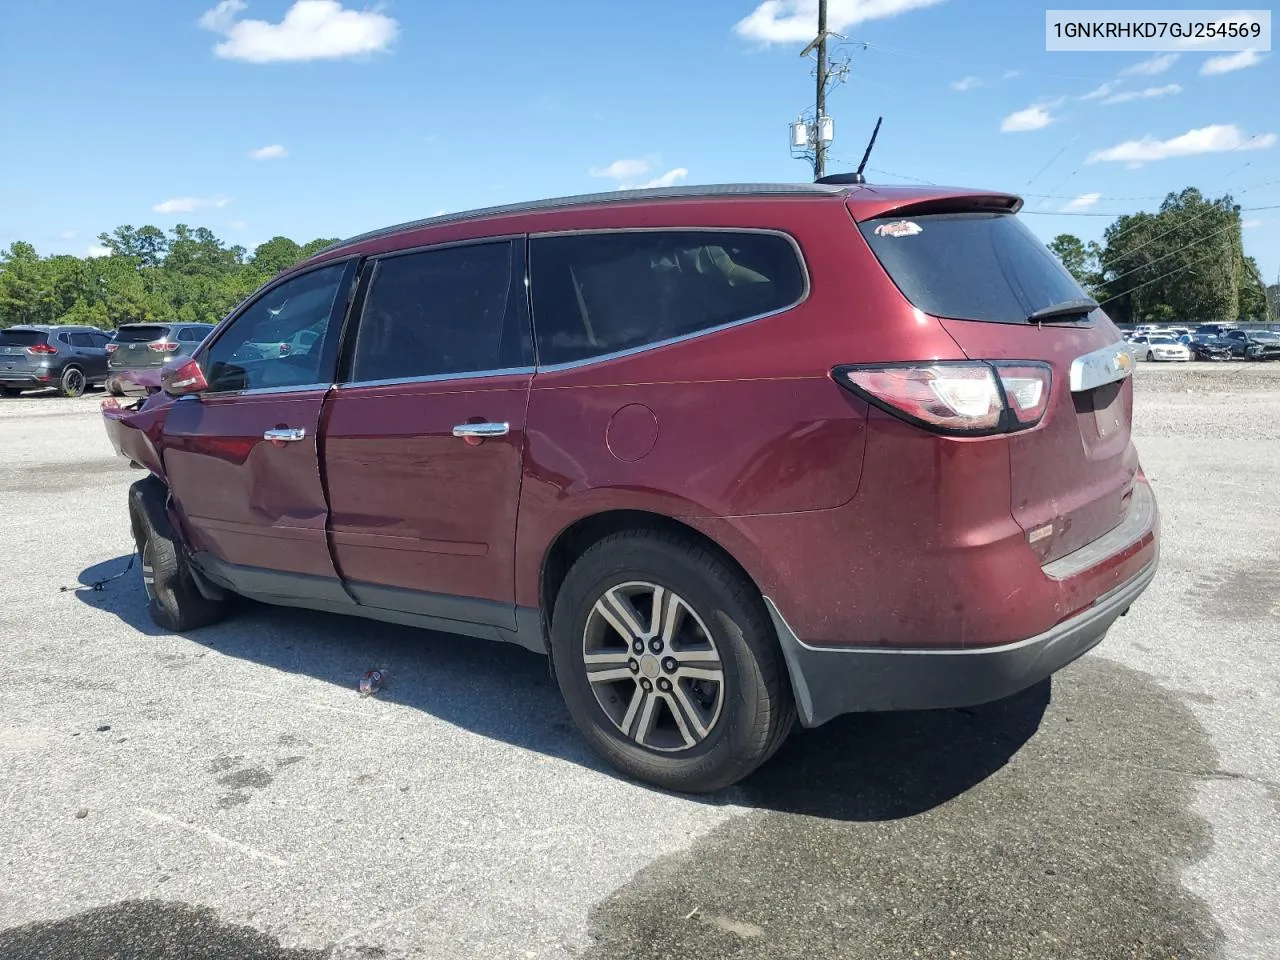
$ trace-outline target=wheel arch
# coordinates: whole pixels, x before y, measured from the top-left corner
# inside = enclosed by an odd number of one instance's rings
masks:
[[[763,593],[760,585],[734,554],[713,538],[697,528],[670,516],[642,509],[609,509],[578,518],[558,533],[544,553],[539,576],[539,603],[544,632],[549,633],[555,601],[567,573],[574,561],[593,545],[608,536],[628,530],[656,530],[671,533],[696,543],[711,552],[749,583],[763,605]]]

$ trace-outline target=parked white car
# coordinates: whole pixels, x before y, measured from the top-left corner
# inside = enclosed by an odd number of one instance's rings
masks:
[[[1141,335],[1133,338],[1130,349],[1135,358],[1150,361],[1190,361],[1193,356],[1191,349],[1185,344],[1180,343],[1171,336],[1165,335]]]

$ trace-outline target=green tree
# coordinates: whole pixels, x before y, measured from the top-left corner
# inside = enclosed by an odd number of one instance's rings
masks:
[[[1091,294],[1095,294],[1101,286],[1100,262],[1101,249],[1096,242],[1090,241],[1087,245],[1074,235],[1068,234],[1060,234],[1049,243],[1048,247],[1085,290]]]

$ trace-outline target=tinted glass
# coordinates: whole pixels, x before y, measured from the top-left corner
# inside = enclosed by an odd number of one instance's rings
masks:
[[[95,333],[90,334],[95,346],[99,348],[103,348],[109,343],[113,341],[110,335],[103,333]]]
[[[96,346],[91,334],[83,332],[76,332],[69,335],[71,345],[77,347],[92,348]]]
[[[29,346],[47,343],[47,333],[40,331],[6,330],[0,332],[0,346]]]
[[[1073,277],[1019,219],[1009,214],[967,213],[868,220],[858,227],[887,272],[912,304],[928,314],[947,318],[1022,323],[1036,310],[1086,296]]]
[[[181,342],[198,342],[204,339],[205,332],[201,330],[193,328],[184,328],[179,333],[177,339]]]
[[[1280,340],[1280,334],[1270,331],[1255,331],[1253,335],[1254,339],[1260,342],[1274,343]]]
[[[122,326],[117,330],[116,341],[120,343],[146,343],[163,339],[167,336],[170,327],[162,325],[151,325],[136,324]]]
[[[328,329],[339,292],[344,290],[345,263],[308,272],[274,287],[248,307],[201,357],[211,391],[221,391],[298,386],[331,382],[333,374],[332,363],[325,355],[323,333]],[[304,348],[294,349],[290,339],[304,329],[315,329],[322,335]]]
[[[515,246],[506,241],[446,248],[387,258],[377,262],[360,321],[351,374],[352,381],[371,381],[505,369],[528,364],[527,339],[513,295]]]
[[[651,344],[790,307],[804,296],[805,276],[794,246],[777,234],[687,231],[653,232],[634,231],[537,238],[531,244],[531,279],[538,358],[541,365],[569,362]]]

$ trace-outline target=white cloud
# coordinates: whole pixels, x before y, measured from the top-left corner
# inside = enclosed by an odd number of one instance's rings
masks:
[[[666,187],[674,186],[687,177],[689,172],[686,168],[678,167],[670,170],[660,176],[645,182],[637,184],[625,184],[622,189],[642,189]]]
[[[1174,83],[1159,87],[1153,87],[1138,91],[1128,91],[1108,97],[1102,101],[1102,105],[1112,105],[1141,100],[1157,98],[1181,93],[1183,88],[1178,84]]]
[[[1101,197],[1100,193],[1095,192],[1080,195],[1069,201],[1063,208],[1063,212],[1069,212],[1085,210],[1097,204]]]
[[[1157,75],[1169,69],[1178,60],[1180,53],[1166,53],[1154,56],[1130,66],[1120,71],[1121,76],[1130,76],[1135,75],[1152,76]]]
[[[86,252],[85,256],[91,259],[100,258],[110,256],[112,252],[110,248],[105,246],[94,245],[89,247]]]
[[[151,210],[158,213],[181,213],[192,212],[198,209],[208,207],[223,208],[231,202],[228,198],[213,198],[179,197],[170,199],[154,205]]]
[[[1107,162],[1126,162],[1131,167],[1138,167],[1144,163],[1176,157],[1213,153],[1271,148],[1278,140],[1274,133],[1248,137],[1235,125],[1218,124],[1192,130],[1163,142],[1148,136],[1138,140],[1131,140],[1106,149],[1095,151],[1087,157],[1086,163]]]
[[[1201,67],[1200,74],[1206,76],[1222,74],[1254,66],[1261,62],[1264,58],[1256,49],[1247,49],[1235,53],[1211,57],[1206,60]]]
[[[734,30],[741,37],[766,44],[796,42],[805,44],[816,37],[818,0],[763,0],[753,11],[735,25]],[[843,32],[856,25],[867,21],[892,17],[911,10],[936,5],[944,0],[829,0],[827,19],[828,29],[835,32]]]
[[[72,229],[64,231],[60,234],[60,238],[64,240],[75,240],[78,234],[76,230]]]
[[[238,230],[246,229],[249,225],[247,221],[242,220],[238,220],[230,223],[229,225],[231,229]]]
[[[433,216],[441,216],[445,215],[448,211],[442,207],[434,212]]]
[[[983,81],[977,77],[967,76],[950,84],[952,89],[959,92],[964,92],[982,85]]]
[[[287,156],[288,152],[284,146],[279,144],[273,144],[252,150],[248,154],[249,158],[258,161],[283,158]]]
[[[654,167],[654,160],[640,158],[632,159],[619,159],[604,167],[593,167],[588,171],[590,176],[621,181],[632,179],[648,173]]]
[[[1014,69],[1006,70],[1002,75],[1001,80],[1007,80],[1022,76],[1022,71]]]
[[[1051,115],[1048,104],[1038,104],[1015,112],[1004,118],[1001,124],[1001,132],[1018,132],[1031,131],[1044,128],[1054,122],[1056,118]]]
[[[1113,80],[1104,83],[1079,98],[1085,100],[1101,99],[1112,94],[1124,82],[1119,80]]]
[[[1265,225],[1266,221],[1258,218],[1253,218],[1251,219],[1246,219],[1241,221],[1241,225],[1242,229],[1253,229]]]
[[[213,48],[217,57],[259,63],[345,58],[385,50],[396,38],[399,28],[397,20],[377,12],[345,9],[339,0],[296,0],[279,23],[236,18],[249,5],[243,0],[222,0],[215,7],[205,12],[198,21],[199,26],[226,37]]]

